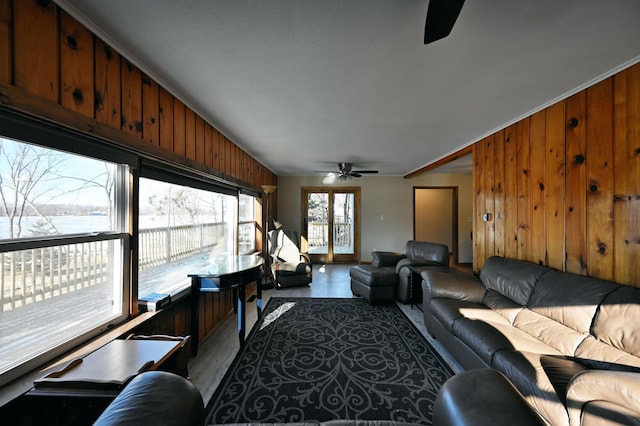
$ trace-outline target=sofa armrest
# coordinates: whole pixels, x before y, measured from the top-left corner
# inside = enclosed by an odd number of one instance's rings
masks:
[[[427,302],[434,298],[449,298],[474,303],[482,303],[487,290],[481,282],[477,278],[453,269],[447,272],[431,270],[423,271],[421,275],[423,281],[424,301]]]
[[[433,418],[433,425],[479,426],[490,425],[543,425],[544,423],[528,404],[522,396],[505,376],[496,370],[488,369],[475,369],[460,373],[447,380],[441,388],[434,403]]]
[[[575,375],[570,382],[567,389],[567,406],[571,425],[580,425],[583,412],[586,405],[595,401],[607,403],[608,407],[620,406],[620,412],[609,410],[611,419],[615,419],[619,415],[626,415],[631,412],[636,414],[636,418],[640,420],[640,373],[619,371],[601,370],[587,370]],[[602,410],[604,416],[605,410]]]
[[[396,266],[399,261],[405,258],[404,254],[396,252],[384,251],[371,251],[372,259],[372,266],[377,267]]]
[[[204,425],[204,406],[200,392],[189,380],[177,375],[162,371],[149,371],[136,376],[111,403],[96,421],[93,426],[138,425],[152,424],[173,425]]]

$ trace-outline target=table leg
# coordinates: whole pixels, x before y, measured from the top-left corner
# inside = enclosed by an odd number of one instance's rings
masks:
[[[239,298],[238,297],[238,290],[235,288],[233,288],[232,291],[232,297],[235,299]],[[234,313],[234,314],[238,314],[238,305],[237,303],[233,305]]]
[[[198,352],[199,334],[199,298],[200,292],[199,290],[201,286],[200,283],[200,278],[196,277],[192,277],[191,290],[191,326],[192,348],[192,356],[196,357]]]
[[[245,285],[241,285],[238,289],[237,307],[238,313],[238,334],[239,338],[240,346],[243,346],[245,339],[246,317],[245,313],[246,301],[246,296]]]
[[[261,286],[262,277],[259,277],[257,281],[256,282],[256,300],[257,314],[258,318],[260,317],[262,309],[262,284]]]

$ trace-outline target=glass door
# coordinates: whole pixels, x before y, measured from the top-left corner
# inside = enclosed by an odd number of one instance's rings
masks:
[[[360,188],[342,188],[338,189],[326,188],[302,188],[302,195],[303,221],[302,228],[303,240],[306,241],[306,248],[313,262],[321,263],[344,262],[359,262],[359,241],[360,237],[359,214]]]

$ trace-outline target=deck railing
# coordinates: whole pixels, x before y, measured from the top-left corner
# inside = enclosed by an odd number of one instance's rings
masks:
[[[225,236],[227,229],[227,224],[222,222],[193,225],[187,225],[140,230],[139,237],[139,269],[142,270],[172,262],[210,249]]]
[[[328,222],[308,222],[308,242],[310,248],[328,246]],[[333,245],[340,247],[352,247],[353,243],[353,223],[343,222],[333,222]]]
[[[0,312],[7,311],[82,289],[109,282],[113,268],[109,264],[110,252],[113,248],[113,240],[105,240],[70,244],[0,253]],[[139,269],[143,270],[170,263],[198,253],[208,251],[225,238],[228,226],[225,222],[139,230]]]
[[[0,254],[0,262],[2,266],[0,270],[0,312],[13,309],[106,282],[110,269],[108,263],[113,240],[87,242],[49,247],[22,250]]]

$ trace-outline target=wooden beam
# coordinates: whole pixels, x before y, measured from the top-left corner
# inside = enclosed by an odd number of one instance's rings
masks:
[[[422,174],[435,169],[448,163],[470,154],[472,153],[473,144],[472,144],[448,156],[427,165],[419,169],[404,176],[404,179],[410,179],[418,176]]]

